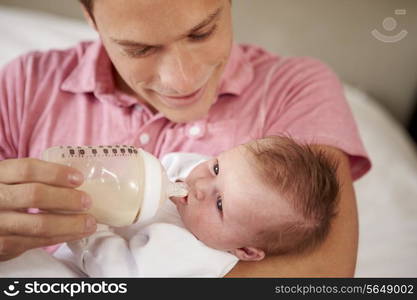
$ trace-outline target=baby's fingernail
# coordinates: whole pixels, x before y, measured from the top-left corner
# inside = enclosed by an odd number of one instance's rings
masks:
[[[96,226],[96,221],[94,217],[90,216],[89,215],[86,219],[85,224],[85,232],[90,232],[94,230],[95,230]]]
[[[82,204],[82,208],[85,210],[89,209],[91,207],[92,201],[90,197],[86,194],[85,193],[82,197],[82,201],[81,199]]]
[[[84,179],[84,178],[83,174],[79,173],[70,173],[68,177],[69,182],[74,185],[78,185],[82,183]]]

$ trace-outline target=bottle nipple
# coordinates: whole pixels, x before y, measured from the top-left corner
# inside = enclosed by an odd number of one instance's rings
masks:
[[[183,182],[174,182],[176,183],[170,182],[168,185],[167,193],[168,197],[184,197],[188,195],[188,189],[187,185]]]

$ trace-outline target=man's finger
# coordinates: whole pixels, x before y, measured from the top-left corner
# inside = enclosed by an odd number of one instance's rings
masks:
[[[78,240],[87,236],[92,233],[77,235],[61,236],[49,238],[39,237],[32,237],[10,236],[0,236],[0,261],[5,261],[13,258],[18,256],[26,251],[31,249],[49,246],[71,241]]]
[[[12,211],[2,211],[0,214],[0,236],[9,235],[13,235],[37,237],[50,238],[61,236],[77,235],[96,231],[96,221],[91,215],[85,214],[71,214],[66,215],[62,214],[30,214]]]
[[[65,187],[75,187],[80,185],[83,181],[83,174],[74,168],[33,158],[25,158],[21,159],[11,159],[0,161],[0,183],[13,184],[31,182],[36,182]]]
[[[9,185],[0,183],[0,210],[15,210],[29,208],[38,208],[43,210],[72,211],[82,211],[88,209],[91,205],[91,198],[84,192],[69,188],[56,187],[38,183],[29,183]]]

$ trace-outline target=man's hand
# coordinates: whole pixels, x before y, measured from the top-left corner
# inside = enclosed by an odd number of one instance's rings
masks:
[[[96,228],[95,220],[91,215],[81,213],[90,207],[91,201],[86,193],[73,189],[82,183],[83,175],[75,169],[66,166],[29,158],[23,159],[12,159],[0,161],[0,261],[11,259],[30,249],[52,245],[82,238],[94,232]],[[42,211],[36,215],[27,212],[27,208],[38,208]],[[56,211],[65,211],[71,214],[61,214]]]

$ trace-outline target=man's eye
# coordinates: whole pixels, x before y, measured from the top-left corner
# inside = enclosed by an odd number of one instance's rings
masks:
[[[154,48],[152,47],[144,47],[146,48],[135,50],[128,50],[127,52],[129,56],[134,57],[143,57],[150,54]]]
[[[216,205],[218,210],[221,211],[222,211],[222,201],[221,196],[218,196],[217,198]]]
[[[219,171],[219,164],[217,163],[215,163],[213,167],[213,171],[215,175],[218,175]]]
[[[206,39],[211,36],[217,27],[218,26],[213,26],[211,29],[204,33],[198,34],[193,34],[189,35],[189,38],[194,41],[201,41]]]

